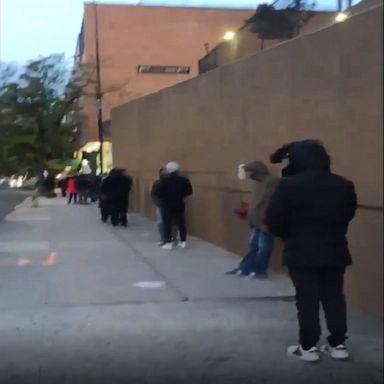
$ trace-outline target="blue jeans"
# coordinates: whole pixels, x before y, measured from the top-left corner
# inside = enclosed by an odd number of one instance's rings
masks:
[[[255,230],[252,235],[250,239],[250,246],[249,250],[247,254],[240,263],[239,268],[244,274],[248,274],[254,272],[257,274],[264,274],[267,272],[274,243],[274,238],[272,234],[264,232],[260,230]]]

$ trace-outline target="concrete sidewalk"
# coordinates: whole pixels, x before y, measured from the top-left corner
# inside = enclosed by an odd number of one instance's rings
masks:
[[[52,252],[55,256],[54,281],[71,281],[70,287],[61,293],[55,292],[55,287],[45,299],[47,305],[86,305],[91,302],[101,304],[171,301],[203,300],[237,300],[275,298],[292,298],[295,293],[288,278],[282,274],[272,274],[270,279],[262,280],[226,276],[224,272],[238,265],[239,257],[213,245],[194,238],[189,239],[189,248],[166,251],[158,247],[156,227],[153,223],[137,215],[130,215],[130,225],[128,229],[119,227],[115,228],[100,222],[97,206],[66,205],[65,199],[41,199],[39,208],[32,208],[28,200],[7,217],[0,234],[1,249],[14,255],[19,254],[19,258],[3,259],[3,263],[16,263],[21,257],[32,261],[28,268],[40,268]],[[158,284],[159,288],[148,289],[140,288],[143,282]],[[98,279],[98,285],[93,279]],[[13,301],[12,306],[18,305]],[[44,304],[41,297],[40,304]]]
[[[285,355],[286,345],[296,341],[297,328],[292,286],[286,276],[275,274],[268,281],[224,276],[224,272],[237,264],[239,257],[198,239],[190,238],[189,249],[166,252],[156,245],[157,235],[155,225],[139,216],[130,214],[130,228],[114,228],[100,222],[96,206],[67,205],[63,199],[41,199],[39,208],[32,208],[28,201],[21,205],[0,224],[0,383],[64,384],[111,383],[188,383],[192,384],[207,383],[334,383],[348,379],[349,383],[382,383],[382,361],[381,325],[352,315],[350,345],[353,352],[353,361],[343,364],[326,360],[314,367],[288,359]]]

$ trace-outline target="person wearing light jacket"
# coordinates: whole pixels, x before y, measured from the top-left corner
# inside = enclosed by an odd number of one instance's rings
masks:
[[[228,275],[247,276],[258,278],[264,278],[268,277],[267,273],[274,244],[274,236],[268,230],[265,224],[265,213],[271,197],[278,183],[278,178],[271,174],[265,164],[260,161],[255,161],[246,164],[242,167],[246,177],[254,181],[255,185],[249,217],[249,223],[252,230],[248,252],[242,260],[237,268],[227,272]]]

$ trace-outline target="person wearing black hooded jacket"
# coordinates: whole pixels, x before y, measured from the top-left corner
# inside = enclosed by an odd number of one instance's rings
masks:
[[[109,174],[109,176],[101,183],[101,200],[102,220],[105,222],[110,214],[111,218],[111,222],[114,227],[120,224],[125,227],[128,225],[128,221],[127,214],[129,206],[129,196],[132,186],[132,178],[126,175],[124,170],[120,169],[112,169]]]
[[[272,233],[285,241],[284,260],[296,290],[296,301],[300,332],[300,345],[288,347],[288,352],[291,356],[307,361],[316,361],[320,359],[317,347],[321,334],[319,315],[320,302],[324,310],[330,334],[327,345],[322,349],[336,359],[346,359],[349,355],[344,344],[347,337],[346,303],[343,291],[343,280],[346,267],[352,263],[346,237],[349,223],[355,215],[357,204],[354,184],[341,176],[331,173],[329,156],[320,142],[313,140],[307,140],[296,144],[289,154],[297,168],[295,174],[281,180],[271,200],[266,213],[266,223]]]
[[[288,160],[288,164],[282,169],[282,177],[287,177],[293,175],[297,172],[297,168],[294,160],[290,158],[290,153],[293,149],[295,145],[300,142],[294,141],[296,142],[291,142],[280,147],[274,152],[270,155],[270,161],[272,164],[276,164],[283,163],[284,160]]]
[[[180,242],[179,246],[182,248],[186,248],[187,230],[185,216],[185,199],[193,194],[193,189],[190,180],[180,174],[180,165],[176,162],[173,161],[166,164],[166,169],[167,175],[159,179],[159,181],[152,191],[152,195],[156,200],[161,208],[162,222],[163,226],[162,227],[165,244],[161,247],[166,250],[173,250],[172,233],[172,227],[174,224],[177,228],[180,236]]]

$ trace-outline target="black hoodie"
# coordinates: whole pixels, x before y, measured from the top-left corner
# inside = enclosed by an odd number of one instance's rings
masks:
[[[192,195],[192,186],[188,178],[182,176],[177,172],[175,172],[164,176],[160,178],[158,182],[152,190],[152,196],[160,206],[172,210],[183,210],[185,206],[184,199],[188,196]]]
[[[335,267],[341,267],[351,264],[351,257],[348,249],[346,237],[349,222],[354,217],[357,205],[354,184],[342,177],[331,173],[330,168],[330,158],[322,145],[318,141],[309,140],[296,144],[290,155],[297,167],[297,174],[281,180],[272,198],[266,213],[266,223],[272,233],[283,238],[285,242],[284,260],[287,266],[304,268]]]
[[[295,164],[292,160],[290,156],[291,151],[292,151],[295,145],[299,143],[300,142],[296,141],[284,145],[276,150],[275,152],[270,155],[270,162],[273,164],[282,163],[284,159],[288,159],[288,165],[282,169],[282,177],[287,177],[296,174],[297,172]]]

